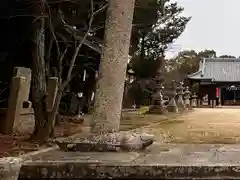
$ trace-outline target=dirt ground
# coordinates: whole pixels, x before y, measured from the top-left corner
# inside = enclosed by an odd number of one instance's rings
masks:
[[[30,136],[23,135],[25,136],[19,135],[8,136],[0,134],[0,159],[1,157],[10,156],[18,156],[25,153],[38,150],[49,146],[50,144],[39,145],[38,143],[32,142],[28,140]],[[174,114],[162,115],[143,115],[144,110],[139,110],[137,111],[125,112],[123,113],[123,117],[121,121],[120,130],[123,131],[131,130],[137,128],[157,123],[164,120],[168,120],[170,117],[174,117],[178,115]],[[87,134],[88,133],[91,116],[87,115],[83,117],[84,119],[84,124],[81,124],[77,122],[61,122],[55,129],[55,137],[65,137],[80,133],[85,134],[85,130]]]
[[[120,130],[124,131],[131,130],[138,128],[136,131],[140,131],[155,135],[156,140],[162,143],[180,143],[187,144],[191,143],[202,144],[235,144],[240,142],[240,108],[222,108],[208,109],[203,108],[199,109],[195,109],[186,113],[181,114],[155,115],[144,115],[138,112],[132,112],[124,113],[121,121]],[[40,149],[40,145],[33,142],[26,141],[27,137],[17,136],[4,136],[0,134],[0,157],[18,155]],[[57,137],[69,136],[81,132],[83,125],[75,123],[63,122],[55,129]],[[84,120],[88,122],[88,117]]]
[[[165,121],[144,129],[143,131],[149,133],[153,133],[158,141],[161,141],[165,143],[194,143],[203,144],[201,143],[210,144],[234,144],[240,142],[240,109],[236,108],[214,108],[216,109],[208,108],[202,108],[200,109],[196,109],[188,114],[184,114],[180,116],[173,120]]]
[[[51,144],[45,144],[41,145],[35,142],[30,141],[29,139],[30,135],[18,135],[20,134],[14,135],[10,135],[12,136],[0,134],[0,159],[1,157],[12,156],[18,156],[23,154],[26,153],[34,151],[51,146]],[[55,137],[65,137],[81,132],[81,124],[76,122],[61,122],[55,129]]]

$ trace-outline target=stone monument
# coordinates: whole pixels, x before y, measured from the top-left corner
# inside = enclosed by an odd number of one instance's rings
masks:
[[[172,81],[170,96],[170,100],[168,105],[167,108],[169,112],[178,112],[178,109],[175,98],[177,93],[176,91],[177,89],[176,82],[174,80]]]
[[[5,120],[3,124],[2,131],[2,133],[7,134],[11,134],[13,133],[15,128],[19,126],[21,122],[20,121],[20,116],[22,107],[23,99],[23,93],[24,93],[23,89],[26,82],[26,78],[25,77],[21,77],[17,76],[12,78],[12,82],[10,91],[10,95],[8,101],[8,107]]]
[[[186,109],[185,106],[183,98],[184,92],[183,93],[184,87],[183,86],[183,82],[180,82],[180,84],[178,88],[178,92],[177,95],[178,93],[177,105],[179,109],[179,110],[184,111]]]
[[[19,134],[17,133],[23,134],[28,133],[26,134],[32,133],[34,126],[34,112],[32,107],[32,103],[29,100],[30,89],[31,83],[31,69],[23,67],[15,67],[13,72],[13,76],[10,89],[10,94],[8,100],[8,107],[5,118],[2,123],[1,132],[5,134]]]
[[[29,97],[31,84],[31,70],[30,68],[20,67],[14,67],[14,70],[13,77],[23,77],[25,78],[25,82],[23,83],[21,91],[22,91],[21,94],[22,103],[25,102],[29,101]]]

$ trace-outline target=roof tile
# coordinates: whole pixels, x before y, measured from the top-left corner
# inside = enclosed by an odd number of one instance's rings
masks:
[[[234,58],[207,58],[203,60],[202,64],[199,68],[199,71],[188,76],[189,79],[212,79],[212,80],[217,82],[221,81],[221,82],[225,81],[230,82],[240,82],[240,59]]]

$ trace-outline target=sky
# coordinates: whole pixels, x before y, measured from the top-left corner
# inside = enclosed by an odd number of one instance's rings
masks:
[[[212,49],[217,52],[217,56],[224,55],[232,55],[238,57],[240,56],[240,9],[240,0],[175,0],[185,9],[183,14],[187,16],[191,16],[192,18],[188,24],[184,32],[169,49],[170,49],[166,56],[171,57],[175,55],[180,51],[192,49],[198,52],[202,50],[208,49]]]

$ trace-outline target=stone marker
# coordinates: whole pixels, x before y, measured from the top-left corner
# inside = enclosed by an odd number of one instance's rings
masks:
[[[14,133],[13,132],[14,127],[18,126],[18,124],[20,120],[20,112],[22,108],[23,102],[23,98],[22,93],[25,92],[21,89],[24,87],[26,78],[24,77],[17,77],[19,76],[12,78],[12,82],[9,99],[8,100],[8,107],[5,122],[3,123],[4,128],[2,129],[3,133],[8,134]]]
[[[169,112],[178,112],[178,107],[177,107],[175,98],[177,93],[176,94],[177,86],[176,88],[176,83],[173,79],[171,89],[171,94],[169,103],[167,107],[167,108]]]
[[[14,67],[14,70],[13,77],[25,77],[25,81],[23,85],[21,90],[22,92],[21,91],[22,100],[24,101],[28,101],[29,99],[30,90],[31,84],[31,69],[23,67]]]
[[[185,110],[185,106],[183,98],[184,92],[183,93],[184,87],[183,86],[183,82],[180,82],[180,84],[178,88],[179,92],[178,93],[177,105],[180,110],[184,111]]]

